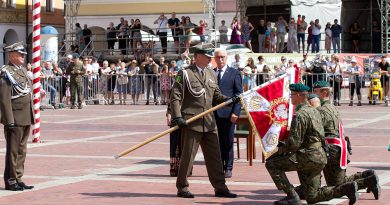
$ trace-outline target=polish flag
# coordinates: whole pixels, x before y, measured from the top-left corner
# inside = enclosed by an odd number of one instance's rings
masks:
[[[290,83],[297,83],[299,80],[299,68],[296,67],[289,72],[264,84],[254,88],[242,94],[242,103],[245,109],[255,133],[261,141],[263,154],[266,158],[277,151],[277,145],[279,141],[288,138],[288,127],[290,126],[293,114],[293,106],[290,101],[290,92],[289,87]]]

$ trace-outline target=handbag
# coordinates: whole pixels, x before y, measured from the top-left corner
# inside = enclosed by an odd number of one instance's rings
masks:
[[[239,35],[241,35],[241,31],[237,30],[236,29],[236,34]]]
[[[124,85],[128,83],[128,77],[126,76],[122,77],[119,77],[118,80],[118,84],[120,85]]]
[[[338,75],[334,76],[335,83],[336,82],[338,82],[339,83],[343,81],[342,76],[341,75]]]

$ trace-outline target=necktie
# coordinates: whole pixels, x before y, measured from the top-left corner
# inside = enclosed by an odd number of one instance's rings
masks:
[[[222,76],[221,77],[222,69],[218,69],[218,74],[217,78],[218,82],[218,85],[220,85],[221,78]]]

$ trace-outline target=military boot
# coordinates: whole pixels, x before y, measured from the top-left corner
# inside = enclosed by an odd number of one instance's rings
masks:
[[[349,198],[349,205],[354,205],[358,198],[358,191],[357,193],[358,188],[358,184],[357,183],[353,181],[353,182],[344,183],[337,188],[339,188],[341,193]]]
[[[378,200],[381,193],[381,188],[379,184],[379,180],[378,176],[374,173],[373,175],[369,176],[368,177],[364,179],[364,183],[367,187],[367,191],[369,191],[373,193],[375,199]]]
[[[366,191],[367,193],[371,193],[371,189],[367,187],[367,183],[366,182],[365,178],[367,178],[373,175],[376,175],[375,171],[371,169],[370,170],[366,170],[361,173],[361,178],[365,179],[364,180],[365,185],[367,188]]]
[[[291,193],[287,194],[287,197],[285,197],[279,200],[274,202],[273,204],[276,205],[300,205],[302,204],[300,200],[299,196],[294,189]]]

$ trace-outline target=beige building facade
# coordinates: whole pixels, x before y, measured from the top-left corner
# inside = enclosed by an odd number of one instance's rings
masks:
[[[0,0],[0,66],[8,62],[7,57],[3,51],[3,48],[6,46],[19,41],[24,41],[27,46],[29,50],[29,59],[31,55],[32,18],[32,0],[28,0],[26,5],[26,0]],[[64,11],[63,13],[64,5],[63,0],[41,0],[41,30],[46,26],[51,26],[56,29],[58,33],[64,33],[65,29],[64,28],[65,21],[64,20]]]

